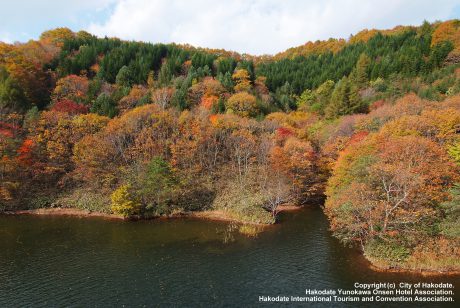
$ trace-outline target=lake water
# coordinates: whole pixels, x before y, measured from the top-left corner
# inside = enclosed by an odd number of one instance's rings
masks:
[[[0,216],[0,307],[49,306],[53,307],[76,306],[80,307],[107,306],[176,306],[195,307],[235,306],[242,307],[259,305],[259,296],[305,296],[305,289],[352,289],[355,282],[449,282],[460,288],[460,277],[426,277],[397,273],[383,273],[375,272],[364,266],[363,258],[355,251],[342,246],[329,232],[327,220],[319,208],[307,208],[299,211],[283,213],[279,224],[271,227],[256,238],[248,238],[233,231],[229,223],[190,219],[158,220],[131,222],[115,221],[93,218],[18,216]],[[357,307],[356,303],[340,304],[298,303],[299,306],[329,307],[334,306]],[[371,303],[369,307],[389,307],[389,304]],[[441,304],[430,304],[429,307],[441,307]],[[460,300],[457,290],[456,301]],[[454,306],[444,303],[443,307]]]

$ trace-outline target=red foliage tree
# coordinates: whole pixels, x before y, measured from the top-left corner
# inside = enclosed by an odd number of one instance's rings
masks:
[[[18,155],[18,161],[22,164],[27,165],[31,165],[32,161],[32,151],[34,144],[33,140],[29,139],[25,139],[22,144],[17,151]]]
[[[84,114],[88,113],[89,109],[88,106],[82,105],[84,104],[79,104],[73,101],[67,99],[63,99],[54,104],[52,108],[51,109],[52,111],[61,112],[67,113],[73,115],[80,114]]]
[[[283,141],[289,138],[290,137],[295,135],[294,131],[292,129],[285,127],[280,127],[276,129],[276,139],[279,141]]]

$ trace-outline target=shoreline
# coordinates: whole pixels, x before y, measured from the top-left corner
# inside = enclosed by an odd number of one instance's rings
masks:
[[[161,216],[150,218],[126,218],[121,215],[86,210],[74,208],[64,208],[58,207],[56,208],[45,208],[22,210],[6,211],[0,214],[1,215],[20,215],[43,216],[62,216],[85,217],[95,217],[114,220],[124,220],[128,221],[133,220],[142,220],[159,219],[164,220],[182,218],[196,218],[214,221],[223,221],[262,226],[270,226],[265,224],[246,222],[237,219],[231,216],[231,214],[221,210],[211,210],[192,212],[188,212],[166,216]],[[278,213],[290,211],[294,211],[302,209],[304,207],[292,205],[284,205],[279,207]]]
[[[84,210],[75,208],[40,208],[38,209],[21,210],[11,211],[6,211],[1,215],[10,215],[14,216],[19,215],[44,216],[62,216],[85,217],[95,217],[109,219],[121,220],[125,220],[124,216],[114,214],[110,214],[101,212],[93,212],[88,210]]]
[[[403,274],[420,275],[424,277],[449,276],[460,276],[460,270],[456,271],[451,271],[453,270],[447,271],[425,270],[406,269],[404,268],[383,268],[373,264],[368,260],[364,257],[369,263],[369,269],[370,267],[373,271],[385,273],[399,273]]]
[[[376,272],[385,273],[395,273],[406,274],[416,276],[430,277],[453,276],[460,276],[460,270],[448,270],[444,271],[434,270],[409,269],[400,267],[394,267],[390,268],[386,267],[382,267],[375,264],[370,260],[361,252],[357,250],[356,252],[359,256],[361,260],[359,261],[362,265],[367,267]]]

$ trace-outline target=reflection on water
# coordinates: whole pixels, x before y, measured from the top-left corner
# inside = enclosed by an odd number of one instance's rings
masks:
[[[352,288],[354,282],[397,281],[416,282],[420,281],[449,282],[459,285],[459,277],[422,277],[415,275],[375,272],[364,266],[362,257],[354,250],[345,248],[330,235],[325,217],[318,207],[282,214],[280,224],[268,228],[256,237],[245,236],[239,233],[237,224],[190,219],[160,220],[129,222],[111,221],[94,218],[50,217],[12,217],[0,216],[0,307],[39,306],[107,306],[117,305],[138,306],[244,306],[257,304],[259,295],[304,295],[306,288]]]

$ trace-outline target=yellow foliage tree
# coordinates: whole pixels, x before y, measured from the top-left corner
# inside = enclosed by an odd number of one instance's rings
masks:
[[[64,41],[67,39],[70,39],[74,37],[74,34],[70,29],[63,27],[59,28],[57,28],[43,32],[40,36],[40,40],[43,41],[48,41],[57,45],[62,46]]]
[[[235,84],[234,88],[236,92],[248,91],[251,89],[250,76],[247,70],[243,69],[237,69],[232,76],[233,81],[234,79]]]
[[[249,117],[257,115],[258,111],[258,105],[257,107],[256,97],[252,95],[247,92],[240,92],[235,94],[228,99],[226,103],[226,108],[228,112],[233,113],[245,117]]]
[[[129,217],[140,213],[141,205],[132,194],[130,190],[131,190],[131,186],[128,184],[121,186],[112,193],[111,198],[112,203],[111,204],[111,209],[114,213],[123,215],[125,217]]]

